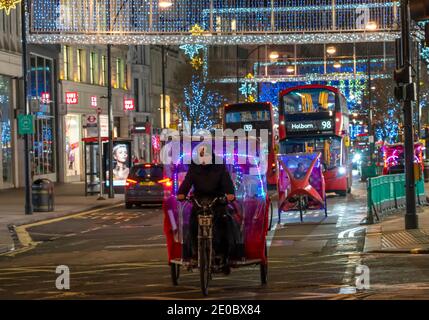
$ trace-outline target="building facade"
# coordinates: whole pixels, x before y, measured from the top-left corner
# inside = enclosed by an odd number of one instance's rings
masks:
[[[132,46],[129,48],[128,61],[131,66],[131,80],[134,103],[135,103],[135,109],[131,114],[130,119],[131,135],[133,143],[133,158],[141,162],[151,162],[152,158],[152,145],[151,141],[152,135],[152,130],[154,123],[154,115],[152,106],[151,89],[151,64],[150,46]]]
[[[19,150],[23,151],[22,146],[16,134],[16,114],[18,109],[19,103],[20,78],[22,77],[22,62],[19,25],[20,9],[11,11],[7,16],[4,10],[0,10],[0,189],[11,188],[16,187],[20,185],[19,174]]]
[[[85,128],[88,117],[95,116],[98,108],[102,108],[100,117],[102,136],[108,136],[106,129],[108,127],[107,114],[107,81],[108,77],[107,70],[107,48],[102,46],[70,46],[62,45],[59,60],[59,87],[58,94],[60,121],[59,120],[60,131],[58,147],[62,150],[59,164],[62,174],[60,178],[63,182],[83,181],[85,176],[84,159],[85,153],[83,139],[85,135]],[[112,90],[113,122],[113,138],[129,138],[130,126],[130,112],[124,110],[124,100],[133,97],[131,86],[131,68],[128,62],[128,47],[122,46],[112,48]],[[70,100],[70,95],[76,98]]]

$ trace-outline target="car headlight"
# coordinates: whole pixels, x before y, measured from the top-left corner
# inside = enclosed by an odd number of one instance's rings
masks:
[[[358,163],[361,159],[361,155],[358,153],[354,155],[352,162],[354,163]]]
[[[339,167],[338,172],[339,175],[343,175],[346,174],[346,170],[347,171],[345,167]]]

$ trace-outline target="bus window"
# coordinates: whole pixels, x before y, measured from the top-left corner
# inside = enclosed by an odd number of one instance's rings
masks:
[[[307,90],[293,91],[283,96],[283,107],[285,113],[301,113],[335,111],[335,104],[336,96],[334,92],[328,90],[320,89],[305,89]]]
[[[226,123],[236,123],[251,122],[266,121],[270,121],[270,111],[268,110],[263,110],[259,111],[246,111],[226,112],[226,114],[225,119]]]

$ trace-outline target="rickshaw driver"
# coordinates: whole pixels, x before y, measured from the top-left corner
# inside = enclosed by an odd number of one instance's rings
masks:
[[[179,188],[177,198],[180,202],[184,200],[192,187],[194,187],[193,194],[196,199],[213,199],[217,197],[226,197],[229,202],[235,200],[235,190],[233,182],[227,169],[224,164],[215,164],[215,154],[207,154],[204,147],[199,150],[199,164],[192,162],[189,168],[184,180]],[[228,233],[225,238],[221,233],[232,229],[224,223],[228,223],[226,219],[220,219],[227,215],[227,211],[226,204],[217,203],[213,209],[216,214],[214,221],[214,234],[219,239],[214,239],[215,249],[218,253],[223,253],[224,261],[226,266],[228,256],[230,243],[232,235]],[[193,257],[197,257],[198,220],[197,222],[198,209],[193,206],[190,221],[191,248]],[[228,238],[228,244],[220,244],[221,239]],[[228,266],[223,272],[228,273]]]

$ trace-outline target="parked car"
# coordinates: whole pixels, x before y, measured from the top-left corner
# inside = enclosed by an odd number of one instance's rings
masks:
[[[164,178],[162,165],[154,164],[138,164],[133,167],[126,181],[125,192],[125,205],[128,210],[134,205],[149,204],[161,204],[164,197],[164,187],[171,187],[171,180],[167,178]]]

